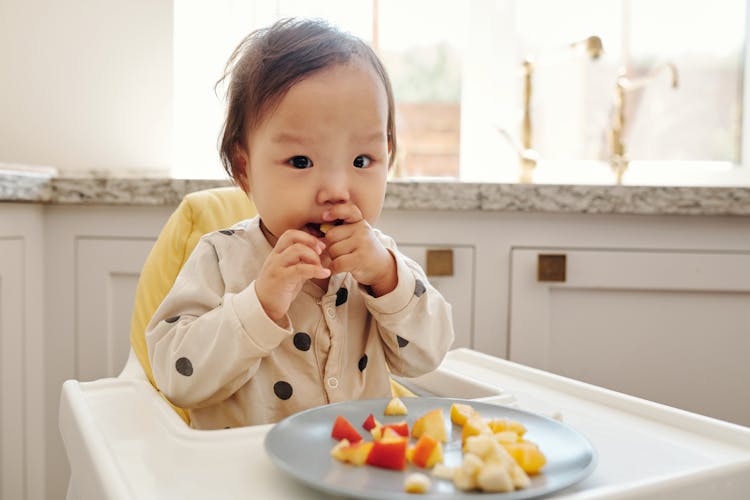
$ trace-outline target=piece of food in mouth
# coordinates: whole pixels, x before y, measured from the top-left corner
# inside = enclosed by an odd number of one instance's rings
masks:
[[[319,231],[324,235],[331,229],[336,226],[343,225],[344,221],[340,219],[338,219],[333,222],[321,223],[319,227]]]

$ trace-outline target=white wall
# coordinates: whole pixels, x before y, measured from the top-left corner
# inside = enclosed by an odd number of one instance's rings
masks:
[[[168,168],[171,154],[172,112],[172,0],[0,0],[0,163],[50,165],[66,170],[99,168],[114,169]]]

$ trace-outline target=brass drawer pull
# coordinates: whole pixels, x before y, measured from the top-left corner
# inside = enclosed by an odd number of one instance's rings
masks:
[[[452,249],[428,249],[426,252],[426,272],[427,276],[453,276],[454,270],[454,258]]]
[[[537,278],[538,282],[566,282],[566,254],[538,254]]]

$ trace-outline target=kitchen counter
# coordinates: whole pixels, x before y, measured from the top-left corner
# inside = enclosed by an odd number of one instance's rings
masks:
[[[473,183],[450,180],[399,180],[388,182],[384,208],[394,210],[426,210],[617,214],[660,215],[725,215],[750,216],[750,185],[736,186],[661,186],[561,184]],[[112,176],[94,172],[86,175],[68,176],[42,172],[0,169],[0,202],[32,203],[70,205],[139,205],[146,206],[175,205],[189,192],[216,187],[232,185],[228,180],[181,179],[135,175]]]

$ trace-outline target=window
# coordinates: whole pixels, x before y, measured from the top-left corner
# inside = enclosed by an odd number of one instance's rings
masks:
[[[615,97],[618,75],[624,70],[627,86],[622,112],[624,126],[617,138],[632,163],[686,161],[739,164],[742,156],[743,85],[745,30],[745,0],[724,0],[720,2],[683,2],[679,0],[416,0],[331,0],[311,2],[302,0],[193,2],[175,0],[175,16],[175,175],[185,177],[217,177],[223,175],[215,147],[223,115],[223,103],[212,90],[234,45],[251,30],[288,16],[322,17],[372,43],[387,66],[395,89],[400,150],[395,174],[422,177],[455,177],[472,181],[514,181],[518,177],[524,94],[522,60],[532,59],[529,145],[547,168],[563,172],[573,162],[588,163],[610,176],[606,166],[613,154],[612,128],[618,113]],[[593,59],[584,42],[593,35],[601,39],[604,52]],[[672,68],[676,69],[677,88],[672,88]]]

